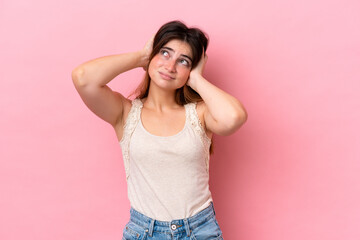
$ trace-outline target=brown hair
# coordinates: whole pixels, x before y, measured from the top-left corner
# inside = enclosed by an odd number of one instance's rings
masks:
[[[191,68],[192,69],[197,66],[201,59],[203,52],[206,52],[208,45],[209,40],[207,36],[204,32],[197,28],[188,28],[183,22],[176,20],[167,23],[160,27],[154,38],[153,44],[153,48],[149,58],[149,62],[147,68],[144,79],[132,93],[128,97],[136,94],[136,98],[142,99],[148,96],[150,83],[150,77],[148,71],[148,67],[150,62],[156,54],[158,54],[161,48],[170,41],[174,39],[182,40],[190,45],[192,52],[193,57],[192,61]],[[203,100],[199,94],[185,83],[184,86],[180,88],[175,90],[175,100],[177,104],[182,105],[193,102],[199,102]],[[213,155],[213,142],[212,140],[209,151]]]

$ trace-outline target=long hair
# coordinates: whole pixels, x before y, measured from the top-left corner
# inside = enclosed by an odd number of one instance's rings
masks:
[[[149,58],[149,62],[146,68],[145,76],[142,82],[138,86],[127,98],[135,94],[136,98],[142,99],[148,96],[151,78],[150,78],[148,70],[149,65],[154,56],[159,53],[160,49],[166,44],[170,41],[175,39],[183,41],[189,44],[192,51],[193,58],[191,68],[192,69],[196,67],[200,61],[203,53],[207,50],[209,40],[207,36],[204,32],[197,28],[188,28],[183,22],[176,20],[177,21],[172,21],[165,24],[159,29],[154,38],[152,51]],[[193,102],[199,102],[203,101],[200,95],[188,85],[184,83],[184,86],[175,90],[175,100],[177,104],[182,105]],[[213,142],[212,140],[209,151],[213,155]]]

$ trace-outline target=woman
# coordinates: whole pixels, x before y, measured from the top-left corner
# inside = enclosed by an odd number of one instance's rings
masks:
[[[199,28],[189,28],[181,21],[173,21],[163,25],[156,34],[140,51],[98,58],[85,63],[73,70],[72,76],[75,87],[88,108],[101,118],[113,126],[122,149],[130,204],[130,219],[123,231],[123,239],[223,239],[222,232],[216,219],[212,198],[209,188],[209,156],[212,151],[211,140],[213,133],[224,136],[234,133],[247,119],[246,110],[237,99],[208,82],[202,75],[207,57],[205,53],[208,45],[208,38]],[[144,80],[134,92],[138,95],[132,100],[117,92],[112,91],[106,84],[121,73],[141,66],[146,72]]]

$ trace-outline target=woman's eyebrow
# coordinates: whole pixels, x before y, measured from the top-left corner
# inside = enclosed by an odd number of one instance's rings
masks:
[[[189,56],[182,54],[180,55],[187,58],[192,62],[193,61],[192,58],[189,57]],[[172,48],[168,47],[163,47],[163,48],[173,52],[175,52]]]

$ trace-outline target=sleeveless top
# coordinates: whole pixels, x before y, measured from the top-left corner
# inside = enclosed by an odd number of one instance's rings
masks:
[[[128,196],[131,207],[145,215],[156,220],[163,221],[169,221],[178,219],[189,218],[209,206],[212,199],[211,193],[209,189],[209,148],[212,140],[207,136],[196,111],[196,102],[185,104],[186,119],[184,128],[176,134],[171,136],[161,136],[153,135],[144,128],[140,117],[143,104],[139,98],[135,98],[132,102],[132,106],[125,123],[123,137],[119,142],[122,150],[124,164],[126,176]]]

